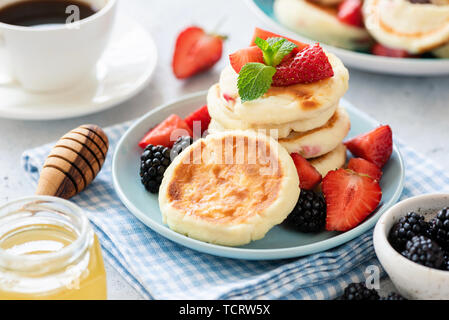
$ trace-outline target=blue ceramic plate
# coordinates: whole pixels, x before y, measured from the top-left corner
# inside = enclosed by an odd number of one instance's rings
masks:
[[[417,58],[419,59],[411,58],[404,59],[377,56],[371,54],[348,50],[328,45],[322,44],[326,49],[334,53],[343,61],[345,65],[363,70],[381,73],[415,76],[422,75],[438,75],[449,74],[449,59]],[[274,0],[246,0],[249,7],[267,26],[264,26],[271,31],[277,32],[282,35],[293,38],[306,43],[314,43],[316,39],[309,39],[304,37],[284,26],[277,20],[273,11],[273,6]]]
[[[384,173],[381,184],[383,192],[382,204],[376,213],[356,228],[345,233],[327,232],[311,235],[292,231],[280,226],[275,227],[262,239],[241,247],[228,247],[211,244],[192,239],[171,230],[162,223],[157,196],[147,192],[141,184],[139,174],[139,163],[142,150],[138,147],[138,143],[148,130],[173,113],[183,117],[206,103],[206,92],[201,92],[163,106],[151,111],[140,119],[127,131],[118,144],[114,155],[112,173],[115,190],[126,207],[140,220],[149,227],[168,239],[195,250],[223,257],[252,260],[266,260],[290,258],[307,255],[323,251],[343,244],[362,234],[373,227],[381,215],[398,200],[403,188],[404,176],[404,167],[400,152],[395,145],[391,159],[384,169]],[[377,127],[379,123],[349,104],[344,100],[340,102],[346,108],[351,118],[352,126],[350,137],[369,131]]]

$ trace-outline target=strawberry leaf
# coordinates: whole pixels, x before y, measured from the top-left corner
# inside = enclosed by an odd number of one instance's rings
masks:
[[[262,96],[267,92],[271,85],[273,77],[277,70],[274,67],[265,65],[261,63],[247,63],[240,71],[237,84],[242,103],[260,98]]]

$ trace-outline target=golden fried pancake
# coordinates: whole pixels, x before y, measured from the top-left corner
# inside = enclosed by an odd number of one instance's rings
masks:
[[[234,130],[265,130],[268,132],[271,130],[276,130],[278,138],[285,138],[293,131],[297,131],[302,132],[311,130],[325,125],[335,112],[339,104],[337,104],[325,110],[314,118],[294,121],[281,124],[253,124],[239,119],[233,111],[232,102],[225,99],[221,93],[219,84],[215,84],[209,89],[207,101],[208,103],[208,109],[212,119],[219,123],[223,128]]]
[[[389,47],[402,49],[414,54],[420,54],[437,48],[449,42],[449,5],[445,5],[412,3],[406,0],[365,0],[363,8],[366,28],[370,31],[374,38],[384,45]]]
[[[210,134],[204,139],[198,140],[176,158],[165,173],[159,193],[159,202],[163,220],[172,230],[198,240],[228,246],[239,246],[263,238],[272,227],[282,222],[294,208],[300,193],[299,180],[295,166],[291,157],[275,140],[264,135],[259,135],[251,131],[230,131],[222,133]]]
[[[317,158],[310,159],[308,160],[317,170],[324,178],[329,171],[335,170],[341,168],[345,165],[346,161],[346,148],[344,144],[340,144],[337,148],[328,153]]]
[[[322,42],[327,44],[352,50],[359,50],[368,49],[372,43],[372,38],[365,28],[356,27],[342,22],[337,18],[337,5],[334,3],[341,1],[325,0],[314,1],[306,0],[276,0],[274,4],[274,11],[277,18],[282,24],[298,33],[303,35],[313,40]]]
[[[334,73],[333,77],[307,84],[298,84],[285,87],[272,87],[260,98],[242,103],[238,93],[237,83],[238,75],[231,66],[227,66],[222,72],[219,83],[222,96],[228,97],[232,102],[227,105],[230,110],[235,114],[236,118],[251,124],[283,124],[300,120],[311,119],[316,118],[325,111],[335,107],[348,88],[349,75],[348,71],[339,58],[332,54],[326,53],[332,66]]]

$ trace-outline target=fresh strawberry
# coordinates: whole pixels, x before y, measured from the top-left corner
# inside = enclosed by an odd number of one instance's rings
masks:
[[[196,122],[199,122],[201,131],[200,134],[202,135],[208,129],[211,119],[210,115],[209,114],[207,105],[206,105],[192,113],[187,117],[185,119],[186,124],[187,124],[194,134],[198,134],[197,130],[194,130],[194,126]]]
[[[253,37],[251,41],[251,46],[255,46],[256,44],[255,42],[256,38],[260,38],[264,40],[268,39],[269,38],[283,38],[297,45],[297,49],[296,47],[292,52],[295,54],[300,51],[309,46],[309,45],[296,40],[294,40],[290,38],[284,37],[275,33],[264,30],[256,27],[254,33]]]
[[[304,158],[300,154],[292,153],[291,156],[293,160],[297,170],[299,176],[300,184],[300,188],[308,190],[312,190],[321,182],[322,178],[321,174]]]
[[[345,0],[339,4],[337,16],[340,21],[346,24],[351,25],[357,27],[363,27],[363,21],[362,8],[363,4],[362,0]]]
[[[144,148],[150,144],[155,146],[160,145],[171,148],[176,141],[179,137],[188,135],[193,136],[190,128],[185,121],[178,116],[173,114],[157,126],[149,131],[145,136],[139,143],[140,148]]]
[[[322,189],[326,201],[327,209],[326,230],[331,231],[347,231],[356,227],[368,217],[378,206],[382,197],[382,192],[378,182],[365,175],[360,175],[352,171],[343,169],[329,172],[323,180]]]
[[[380,180],[382,176],[382,172],[381,169],[374,164],[364,159],[360,158],[351,158],[348,164],[348,169],[349,169],[356,172],[360,174],[365,174],[377,181],[381,181]]]
[[[372,53],[375,55],[388,57],[401,58],[406,58],[415,57],[415,56],[402,49],[395,49],[387,47],[379,43],[376,43],[372,48]]]
[[[253,62],[262,63],[264,63],[263,53],[261,49],[256,46],[252,46],[252,47],[245,48],[237,51],[229,56],[230,61],[231,65],[236,72],[239,73],[241,69],[245,64]]]
[[[273,86],[287,86],[302,83],[309,83],[314,82],[332,77],[334,74],[332,67],[326,55],[320,45],[318,44],[306,48],[299,52],[292,58],[290,60],[284,61],[276,67],[277,71],[273,78]]]
[[[172,64],[173,72],[177,78],[184,79],[192,76],[196,74],[209,69],[219,61],[222,55],[223,47],[223,41],[224,37],[218,35],[208,34],[201,28],[193,26],[186,29],[180,33],[177,39]]]
[[[382,168],[388,161],[392,155],[393,147],[393,135],[390,126],[386,125],[377,128],[374,130],[365,134],[360,135],[344,143],[354,156],[362,158],[371,162],[380,168]]]

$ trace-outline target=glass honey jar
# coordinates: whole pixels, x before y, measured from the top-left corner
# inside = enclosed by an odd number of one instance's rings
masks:
[[[82,209],[70,202],[59,198],[40,196],[35,196],[12,201],[0,207],[0,300],[32,300],[37,299],[54,300],[97,300],[106,299],[106,275],[99,241]]]

